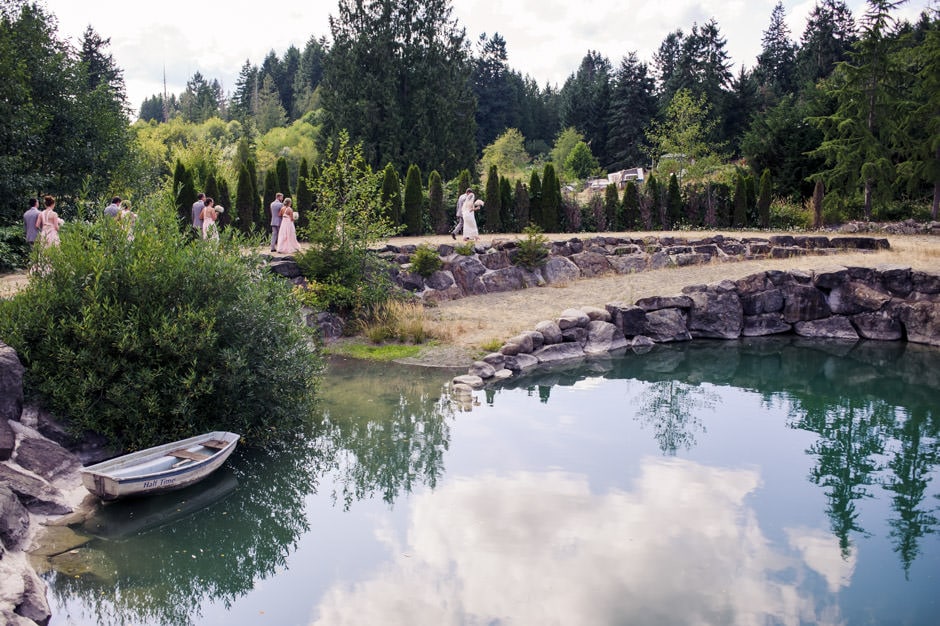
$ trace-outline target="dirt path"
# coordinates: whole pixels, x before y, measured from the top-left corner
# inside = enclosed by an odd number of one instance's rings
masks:
[[[855,252],[828,256],[812,256],[722,263],[656,270],[625,275],[615,275],[575,281],[562,286],[552,286],[470,297],[443,303],[427,312],[435,329],[449,336],[445,346],[428,348],[419,357],[408,363],[437,366],[464,366],[481,353],[483,344],[504,340],[524,330],[532,329],[539,321],[556,318],[565,308],[589,305],[603,307],[607,302],[620,301],[632,303],[640,298],[657,295],[677,295],[684,286],[714,283],[724,279],[736,279],[768,269],[818,269],[835,265],[874,267],[883,264],[897,264],[934,272],[940,271],[940,236],[889,236],[890,250],[874,253]],[[449,241],[449,237],[394,239],[395,244],[414,243],[424,241],[435,244]],[[703,237],[708,233],[672,233],[672,235],[692,239]],[[753,233],[758,237],[766,237],[767,233]],[[663,236],[665,232],[644,234]],[[732,237],[741,237],[742,233],[732,233]]]

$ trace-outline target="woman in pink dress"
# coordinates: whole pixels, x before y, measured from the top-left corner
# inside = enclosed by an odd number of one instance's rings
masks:
[[[36,226],[40,233],[40,238],[44,246],[54,246],[59,245],[60,241],[58,232],[60,227],[63,222],[55,211],[55,199],[48,195],[44,197],[44,204],[45,208],[37,218]]]
[[[295,214],[292,207],[292,202],[291,198],[285,198],[279,213],[281,217],[281,222],[278,234],[276,249],[277,253],[288,254],[298,252],[301,248],[296,236],[296,230],[294,222],[295,218]]]
[[[201,213],[201,217],[203,221],[202,226],[202,239],[209,239],[218,240],[219,236],[216,222],[218,214],[215,209],[214,200],[207,197],[204,202],[204,207]]]

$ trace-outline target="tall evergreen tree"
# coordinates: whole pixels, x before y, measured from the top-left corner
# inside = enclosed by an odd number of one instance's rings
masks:
[[[770,227],[770,208],[772,200],[772,183],[770,170],[765,168],[761,175],[759,187],[759,192],[757,204],[760,228],[767,229]]]
[[[258,98],[260,88],[258,67],[253,66],[247,58],[241,69],[235,84],[235,90],[230,99],[228,111],[230,118],[245,124],[252,120],[257,112]]]
[[[813,154],[824,157],[829,168],[815,175],[825,181],[828,192],[839,191],[846,199],[861,189],[864,205],[864,219],[871,220],[874,200],[889,197],[895,176],[892,148],[897,132],[897,119],[893,111],[902,102],[896,86],[905,79],[893,53],[898,40],[891,35],[896,22],[890,13],[902,2],[887,0],[868,0],[869,8],[863,20],[863,37],[849,54],[850,62],[841,63],[830,87],[837,101],[836,113],[813,120],[824,129],[825,139]]]
[[[501,176],[499,184],[500,210],[500,223],[502,227],[502,232],[511,232],[514,228],[514,217],[512,213],[513,203],[513,189],[510,181],[506,176]]]
[[[560,93],[562,125],[576,128],[583,134],[592,152],[602,164],[610,162],[607,152],[610,97],[610,61],[597,52],[592,50],[582,59],[579,69],[567,79]]]
[[[618,230],[635,230],[639,222],[639,208],[640,204],[639,191],[637,184],[633,181],[628,181],[625,187],[623,197],[622,221],[618,223]]]
[[[511,74],[507,66],[507,58],[506,43],[502,36],[496,33],[490,38],[483,32],[478,42],[479,53],[473,61],[473,88],[477,103],[476,114],[476,137],[478,150],[491,143],[507,129],[513,127],[511,112],[513,101]]]
[[[514,228],[515,232],[520,232],[530,224],[530,200],[528,190],[521,180],[517,180],[513,196],[514,200],[513,206]]]
[[[496,233],[503,232],[503,224],[501,220],[501,200],[499,188],[499,177],[497,168],[494,164],[488,171],[484,198],[485,206],[485,215],[482,216],[488,231]]]
[[[442,178],[438,172],[435,170],[429,174],[428,189],[428,204],[431,223],[434,234],[446,234],[450,227],[450,215],[444,204],[444,191]]]
[[[644,220],[644,227],[651,225],[655,225],[662,229],[665,221],[665,214],[662,210],[660,183],[653,173],[650,173],[644,186],[645,205],[648,206],[649,212],[648,218]]]
[[[203,190],[207,197],[211,198],[218,204],[220,200],[219,187],[215,174],[210,172],[207,176],[203,186]]]
[[[402,196],[400,179],[396,170],[392,163],[388,163],[384,169],[381,196],[381,202],[386,212],[385,216],[393,226],[397,227],[402,224]]]
[[[616,184],[610,182],[605,189],[604,209],[605,215],[605,225],[604,230],[612,231],[617,230],[617,226],[620,221],[620,216],[621,204]]]
[[[754,76],[760,90],[764,110],[775,104],[779,97],[791,91],[793,87],[796,63],[796,47],[790,38],[790,32],[785,20],[785,12],[782,1],[778,0],[772,12],[770,24],[762,35],[762,51],[757,60],[757,64],[754,70]]]
[[[264,191],[262,197],[262,207],[264,219],[263,224],[265,226],[269,225],[272,216],[270,205],[274,202],[277,193],[281,192],[276,172],[273,168],[265,171],[264,184]]]
[[[554,233],[559,231],[562,202],[559,179],[557,177],[555,169],[552,163],[547,163],[544,167],[542,179],[540,206],[542,231]]]
[[[846,60],[848,53],[858,38],[857,28],[851,11],[843,0],[818,0],[807,20],[796,59],[798,77],[801,82],[814,84],[820,79],[830,76],[837,64]]]
[[[675,173],[671,173],[670,176],[667,191],[666,207],[667,221],[667,228],[674,229],[682,222],[683,218],[682,212],[683,206],[680,188],[678,182],[678,178]]]
[[[255,207],[256,201],[253,199],[254,191],[251,180],[251,176],[248,172],[246,165],[240,165],[236,191],[236,196],[234,210],[237,215],[237,220],[236,225],[239,231],[245,234],[249,234],[256,225],[256,214]]]
[[[341,129],[346,129],[353,140],[361,142],[366,160],[375,168],[388,161],[401,167],[413,163],[425,171],[436,169],[448,176],[473,165],[476,157],[471,67],[463,31],[451,17],[450,0],[428,0],[417,2],[340,0],[337,13],[330,18],[332,42],[323,77],[324,140],[335,138]]]
[[[609,112],[607,146],[609,169],[621,169],[640,165],[646,162],[645,132],[656,112],[655,84],[652,77],[648,73],[647,65],[639,61],[635,50],[624,57],[614,76]]]
[[[277,183],[277,191],[283,193],[285,197],[289,197],[291,193],[291,189],[288,163],[286,158],[282,156],[277,158],[275,164],[275,168]]]
[[[312,180],[310,174],[307,159],[302,157],[298,172],[298,179],[295,193],[293,197],[295,210],[300,213],[297,223],[298,228],[307,228],[311,216],[310,213],[313,208],[313,197],[311,189]]]
[[[405,180],[403,205],[405,218],[405,234],[414,236],[424,233],[423,222],[424,193],[422,187],[422,174],[417,165],[412,164],[408,169]]]
[[[744,228],[746,224],[747,206],[747,195],[744,177],[742,173],[738,171],[735,176],[735,184],[733,202],[734,202],[733,225],[736,228]]]
[[[543,222],[542,209],[542,187],[540,178],[537,172],[533,169],[529,183],[529,216],[528,223],[541,226]]]
[[[219,215],[218,224],[220,228],[224,228],[230,225],[233,220],[232,211],[233,207],[228,183],[225,178],[220,178],[217,182],[218,189],[217,204],[224,208],[224,212]]]

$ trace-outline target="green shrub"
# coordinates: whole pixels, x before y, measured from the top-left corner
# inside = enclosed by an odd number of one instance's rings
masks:
[[[532,270],[543,265],[547,259],[548,253],[548,238],[544,235],[539,227],[531,223],[529,226],[523,229],[524,238],[518,241],[518,249],[515,259],[516,263],[530,270]]]
[[[426,244],[420,244],[411,258],[411,271],[427,278],[443,267],[443,262],[435,249]]]
[[[140,203],[132,241],[113,220],[73,224],[59,246],[44,251],[38,256],[39,271],[13,299],[0,302],[0,339],[16,349],[26,368],[25,391],[66,422],[72,432],[95,431],[126,450],[218,429],[232,430],[255,442],[295,429],[308,416],[321,363],[308,329],[298,323],[299,310],[286,281],[269,273],[257,257],[240,253],[240,241],[224,233],[220,241],[191,241],[178,229],[172,200],[148,199]]]
[[[5,272],[26,267],[29,256],[29,248],[26,244],[22,225],[11,225],[13,226],[0,227],[0,272]]]
[[[809,205],[804,206],[782,198],[774,198],[770,206],[770,228],[777,230],[807,230],[812,228],[813,220],[813,212]]]
[[[456,253],[465,256],[470,256],[474,254],[474,244],[471,242],[463,242],[456,245],[454,249]]]

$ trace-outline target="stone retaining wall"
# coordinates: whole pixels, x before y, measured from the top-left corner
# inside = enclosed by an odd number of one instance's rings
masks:
[[[540,365],[633,349],[647,349],[658,343],[688,341],[697,338],[732,339],[789,333],[808,338],[854,341],[865,339],[888,341],[902,340],[940,347],[940,275],[894,265],[881,265],[874,268],[837,266],[808,272],[797,270],[759,272],[736,281],[726,280],[716,284],[685,287],[680,295],[644,298],[633,303],[609,302],[604,308],[588,307],[564,310],[557,319],[541,321],[535,328],[511,338],[496,352],[471,365],[467,375],[454,378],[455,388],[476,388],[523,373]]]
[[[647,237],[640,239],[617,237],[574,238],[548,243],[548,259],[543,266],[530,271],[516,264],[519,248],[519,240],[495,241],[491,244],[476,243],[473,255],[456,254],[454,245],[437,245],[443,268],[426,278],[410,271],[412,254],[418,249],[415,245],[388,245],[377,251],[380,257],[392,262],[394,279],[399,286],[430,302],[446,301],[473,295],[509,291],[611,274],[626,274],[664,268],[720,262],[813,255],[832,255],[847,251],[877,251],[889,248],[888,239],[869,237],[842,237],[779,235],[762,238],[732,238],[717,235],[696,239],[669,237]]]

